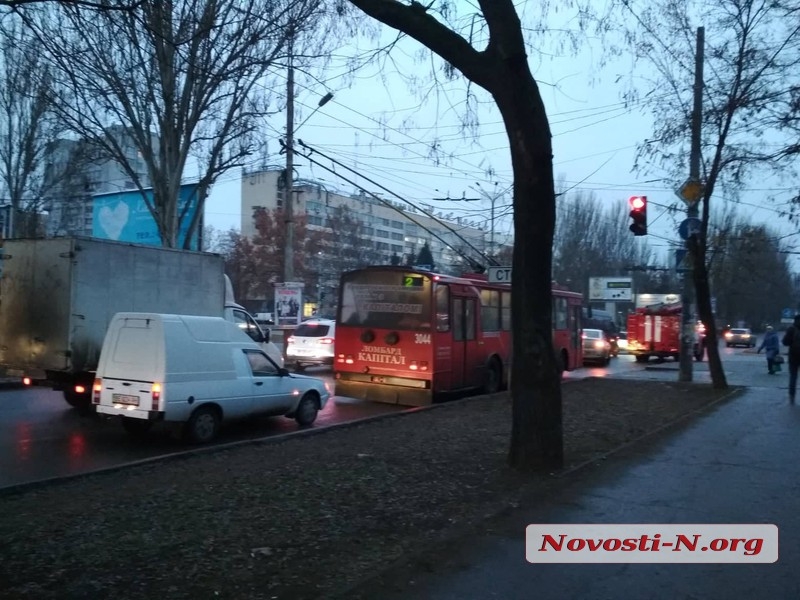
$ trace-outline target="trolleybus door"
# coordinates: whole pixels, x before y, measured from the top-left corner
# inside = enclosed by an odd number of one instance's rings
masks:
[[[475,358],[476,354],[476,298],[453,297],[453,314],[452,375],[452,389],[458,389],[475,386],[481,373],[476,372]]]

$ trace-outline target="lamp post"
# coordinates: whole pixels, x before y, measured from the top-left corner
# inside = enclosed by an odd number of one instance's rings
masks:
[[[496,201],[506,193],[513,185],[506,188],[497,193],[498,182],[494,182],[494,188],[492,194],[483,188],[480,182],[476,182],[477,188],[473,188],[481,194],[484,198],[489,199],[491,204],[490,221],[490,232],[489,255],[493,257],[494,255],[495,205]]]

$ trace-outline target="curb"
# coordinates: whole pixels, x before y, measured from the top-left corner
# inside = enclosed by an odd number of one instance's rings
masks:
[[[19,378],[0,378],[0,390],[7,389],[18,389],[26,387]]]
[[[374,584],[380,584],[382,578],[388,574],[390,578],[400,568],[413,566],[422,562],[436,550],[459,539],[465,539],[484,524],[498,518],[505,516],[518,509],[518,505],[504,503],[501,507],[484,515],[481,521],[449,535],[445,534],[440,538],[427,545],[424,549],[398,557],[383,570],[357,583],[352,584],[341,590],[334,591],[330,596],[336,600],[342,600],[354,598],[362,599],[373,590],[365,589],[363,595],[357,592]],[[543,474],[543,483],[565,479],[574,474],[627,449],[651,437],[655,437],[676,426],[689,418],[702,414],[748,389],[744,386],[737,386],[716,400],[693,411],[688,412],[657,428],[604,453],[570,468],[560,471]]]
[[[386,419],[406,416],[445,407],[508,394],[507,390],[495,394],[466,397],[427,406],[413,407],[395,412],[374,415],[344,422],[259,438],[248,439],[171,453],[123,463],[86,472],[47,478],[35,481],[0,487],[0,496],[12,495],[56,484],[79,480],[164,461],[176,461],[210,453],[221,452],[249,445],[267,445],[281,443],[290,439],[315,436],[337,430],[342,430]]]

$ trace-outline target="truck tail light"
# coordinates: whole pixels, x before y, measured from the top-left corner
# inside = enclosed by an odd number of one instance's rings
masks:
[[[82,385],[76,385],[74,389],[75,393],[79,394],[83,394],[86,392],[86,388]]]
[[[151,390],[151,395],[152,401],[151,410],[158,411],[160,407],[161,387],[160,383],[153,383]]]
[[[95,378],[93,386],[93,399],[92,397],[93,404],[100,404],[100,400],[102,387],[102,378]]]
[[[23,377],[22,381],[24,386],[31,386],[32,382],[31,378],[29,377]]]

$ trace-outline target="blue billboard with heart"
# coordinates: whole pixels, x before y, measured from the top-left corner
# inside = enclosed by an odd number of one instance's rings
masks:
[[[162,245],[157,226],[144,198],[152,205],[153,197],[152,189],[142,191],[134,190],[95,195],[93,199],[93,211],[92,236],[98,238],[152,245]],[[191,216],[198,206],[197,184],[185,184],[181,186],[179,200],[179,214],[186,214],[182,220],[178,238],[178,247],[182,248],[188,229]],[[200,224],[192,237],[190,249],[199,251],[199,234],[202,229],[203,223],[201,218]]]

